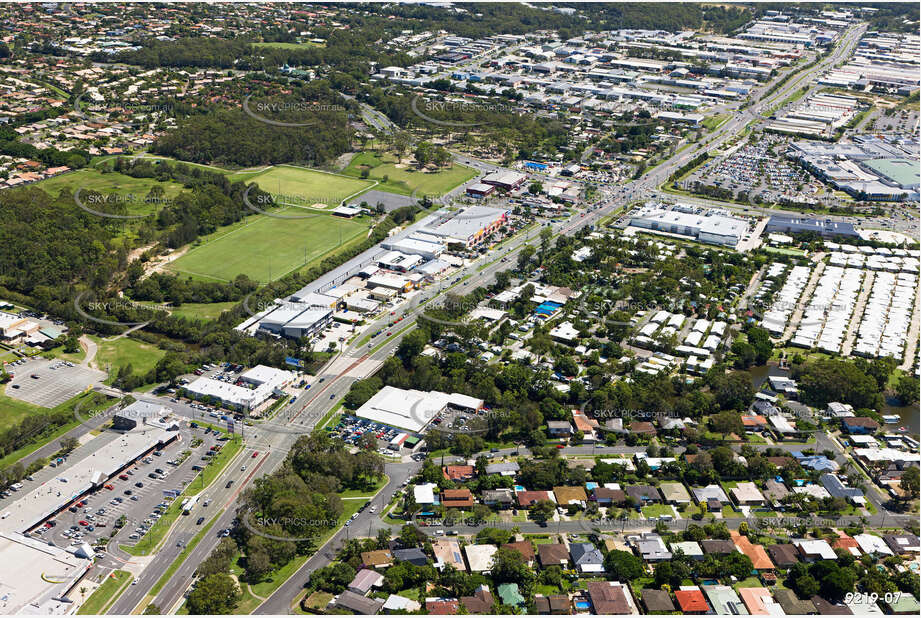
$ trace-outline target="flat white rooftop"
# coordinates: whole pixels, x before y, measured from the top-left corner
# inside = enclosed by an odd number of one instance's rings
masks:
[[[113,474],[125,465],[153,447],[172,438],[177,433],[154,427],[148,426],[143,430],[136,430],[119,435],[67,469],[61,470],[58,475],[23,496],[6,509],[7,516],[0,520],[0,532],[24,532],[38,522],[55,512],[61,507]],[[104,441],[111,438],[106,433],[94,439]]]
[[[91,560],[80,558],[61,548],[50,546],[45,542],[30,538],[14,533],[0,533],[0,556],[4,557],[0,564],[0,614],[62,615],[72,613],[75,604],[62,600],[67,592],[92,564]]]

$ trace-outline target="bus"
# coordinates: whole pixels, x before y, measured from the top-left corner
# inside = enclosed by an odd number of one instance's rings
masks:
[[[183,515],[189,515],[195,506],[198,500],[198,495],[184,498],[181,507]]]

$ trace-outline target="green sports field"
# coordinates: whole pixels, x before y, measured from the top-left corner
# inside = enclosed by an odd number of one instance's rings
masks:
[[[333,208],[347,198],[373,186],[374,182],[292,166],[276,166],[264,172],[246,178],[247,182],[253,181],[262,189],[276,197],[277,202],[310,206],[319,202]]]
[[[368,218],[346,219],[325,215],[302,219],[283,219],[262,215],[247,218],[244,222],[224,228],[204,238],[202,242],[194,246],[184,255],[170,265],[170,270],[199,279],[229,281],[239,274],[245,274],[252,279],[262,282],[274,280],[295,269],[311,263],[322,259],[341,244],[345,245],[365,238],[369,227]],[[288,215],[296,214],[300,209],[292,208],[278,212]]]
[[[393,156],[368,152],[364,152],[355,156],[343,172],[345,174],[358,177],[364,169],[368,170],[369,177],[382,183],[374,189],[410,196],[416,190],[417,195],[440,196],[461,184],[475,177],[478,173],[474,169],[455,163],[449,167],[436,171],[420,170],[415,167],[401,165],[398,167]]]

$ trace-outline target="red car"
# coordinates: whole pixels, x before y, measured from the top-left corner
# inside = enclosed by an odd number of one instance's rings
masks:
[[[89,525],[88,521],[84,520],[80,520],[78,523],[82,526],[87,526]]]
[[[108,490],[114,490],[114,486],[111,484],[107,484],[103,486]]]
[[[258,451],[254,451],[252,455],[252,458],[256,458],[259,454],[259,452]]]
[[[83,507],[86,505],[85,501],[80,501],[75,505],[78,507]]]
[[[125,474],[121,474],[120,476],[119,474],[119,479],[124,480],[128,480],[129,477]]]
[[[563,449],[566,447],[562,444],[557,444],[556,447],[558,449]]]

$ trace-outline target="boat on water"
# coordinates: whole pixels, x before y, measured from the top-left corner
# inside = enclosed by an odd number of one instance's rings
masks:
[[[901,417],[898,415],[882,415],[882,419],[884,423],[889,424],[895,424],[901,422]]]

